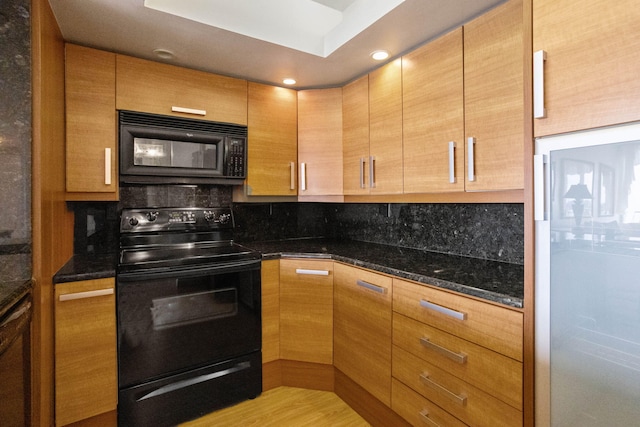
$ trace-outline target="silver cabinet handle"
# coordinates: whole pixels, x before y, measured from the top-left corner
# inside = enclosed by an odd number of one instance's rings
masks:
[[[544,97],[544,64],[546,60],[546,51],[542,50],[534,52],[533,61],[533,108],[534,118],[539,119],[546,117],[546,113]]]
[[[105,157],[104,162],[105,171],[104,180],[105,185],[111,185],[112,180],[111,173],[111,148],[105,148],[105,154],[104,152]]]
[[[421,382],[427,386],[445,395],[460,405],[465,406],[466,404],[467,397],[463,395],[459,395],[452,392],[439,384],[435,382],[429,377],[428,373],[421,373],[420,376]]]
[[[423,307],[440,313],[454,318],[460,320],[466,320],[467,314],[463,312],[456,311],[440,305],[432,303],[426,300],[420,300],[420,305]]]
[[[66,301],[104,296],[111,295],[115,292],[113,288],[104,289],[89,291],[68,294],[64,294],[59,296],[59,301],[63,302]]]
[[[171,109],[172,112],[176,112],[189,114],[196,115],[205,116],[206,114],[206,110],[195,109],[176,106],[172,106]]]
[[[361,157],[360,160],[360,188],[364,189],[365,187],[364,175],[365,161],[364,157]]]
[[[425,409],[424,409],[419,413],[422,421],[431,426],[436,427],[440,427],[440,424],[439,424],[432,420],[429,416],[429,412]]]
[[[359,280],[357,280],[356,283],[359,286],[373,291],[382,294],[386,294],[387,292],[387,288],[385,287],[379,286],[365,281]]]
[[[375,182],[375,156],[369,156],[369,184],[370,188],[374,188],[376,187]]]
[[[330,271],[326,270],[322,270],[304,269],[296,269],[296,273],[302,275],[311,275],[324,276],[328,276]]]
[[[306,191],[307,188],[306,183],[306,163],[302,162],[300,166],[300,187],[301,191]]]
[[[449,183],[456,183],[455,170],[455,142],[453,141],[449,141],[448,145],[449,163]]]
[[[423,346],[432,350],[460,364],[466,363],[467,355],[463,353],[457,353],[453,351],[441,346],[434,343],[427,337],[420,338],[420,342]]]
[[[468,157],[468,181],[475,181],[474,158],[474,153],[475,137],[470,137],[467,139]]]
[[[547,220],[546,200],[545,193],[546,192],[545,185],[545,165],[547,162],[546,156],[542,154],[534,155],[534,221],[543,221]]]
[[[290,162],[290,190],[295,190],[295,164],[294,162]]]

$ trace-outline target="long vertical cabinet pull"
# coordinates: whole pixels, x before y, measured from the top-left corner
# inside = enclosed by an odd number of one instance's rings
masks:
[[[111,148],[105,148],[105,157],[104,164],[105,168],[104,181],[105,185],[111,185],[112,181],[111,170]]]
[[[455,142],[453,141],[449,141],[448,146],[449,173],[449,183],[456,183],[455,170]]]
[[[539,119],[546,117],[546,113],[544,97],[544,64],[546,60],[546,51],[542,50],[534,52],[533,61],[533,102],[534,118]]]
[[[534,221],[544,221],[548,219],[545,183],[546,177],[545,165],[547,162],[546,156],[542,154],[534,155]]]
[[[295,164],[294,162],[290,162],[290,190],[294,190],[296,189],[295,176]]]
[[[467,139],[468,155],[468,181],[475,181],[474,157],[475,143],[475,137],[470,137]]]
[[[300,187],[301,191],[306,191],[307,188],[306,183],[306,163],[302,162],[300,166]]]
[[[375,156],[369,156],[369,184],[370,188],[375,188]]]
[[[365,161],[364,157],[361,157],[360,160],[359,170],[360,174],[360,188],[364,189],[365,187],[364,173],[365,165]]]

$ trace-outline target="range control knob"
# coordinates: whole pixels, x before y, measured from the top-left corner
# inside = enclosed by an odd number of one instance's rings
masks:
[[[137,218],[135,217],[130,217],[128,221],[131,226],[133,227],[137,226],[139,222]]]
[[[231,215],[229,214],[220,214],[219,218],[219,222],[222,224],[228,224],[231,219]]]
[[[157,218],[159,213],[157,212],[150,211],[146,214],[148,222],[154,222]]]
[[[203,216],[204,214],[204,219],[208,222],[210,222],[214,220],[215,219],[215,215],[213,211],[204,211]]]

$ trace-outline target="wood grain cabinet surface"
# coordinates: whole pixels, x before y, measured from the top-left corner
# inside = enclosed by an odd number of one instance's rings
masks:
[[[115,54],[70,44],[65,45],[66,167],[66,200],[96,200],[113,201],[118,200],[118,179],[117,170],[118,157],[116,129],[117,121],[115,105],[116,87],[116,69]]]
[[[355,195],[370,194],[370,171],[368,166],[370,161],[369,102],[369,76],[365,75],[343,87],[343,102],[342,106],[343,122],[343,163],[344,195]]]
[[[524,74],[523,9],[522,0],[510,0],[464,25],[464,101],[466,150],[465,159],[466,191],[509,190],[524,188]]]
[[[521,312],[428,286],[399,279],[393,279],[393,357],[392,373],[394,380],[418,394],[414,396],[398,384],[394,388],[393,399],[408,398],[406,402],[392,400],[392,407],[408,420],[426,417],[416,405],[421,396],[466,424],[481,426],[517,426],[523,423],[522,387],[523,383],[523,317]],[[433,415],[425,415],[433,422],[440,420],[448,425],[437,411],[427,411]]]
[[[391,405],[391,331],[392,281],[391,277],[338,263],[334,263],[334,365],[345,374],[387,406]]]
[[[281,359],[333,365],[333,261],[294,259],[281,259],[280,264],[280,355]]]
[[[116,109],[127,110],[229,123],[247,125],[247,80],[228,77],[117,54],[117,88]],[[179,109],[197,110],[195,114],[175,111],[175,106]]]
[[[534,119],[534,132],[537,137],[640,120],[640,80],[637,73],[640,68],[640,30],[638,26],[640,11],[637,1],[625,0],[610,2],[603,0],[533,0],[533,51],[546,51],[546,61],[543,65],[544,87],[540,88],[544,95],[544,105],[547,117]]]
[[[331,88],[329,89],[298,90],[298,160],[299,166],[298,173],[299,179],[298,196],[302,199],[307,196],[343,196],[343,183],[342,164],[343,160],[342,147],[342,88]]]
[[[55,299],[54,307],[55,325],[55,416],[57,426],[62,426],[115,410],[117,405],[117,369],[115,287],[115,278],[101,279],[57,284],[54,291]]]
[[[246,181],[246,196],[297,196],[297,91],[290,89],[250,82],[248,82],[248,173]]]

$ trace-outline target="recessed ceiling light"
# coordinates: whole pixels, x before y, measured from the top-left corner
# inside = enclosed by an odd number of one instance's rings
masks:
[[[160,58],[166,60],[171,59],[174,57],[174,53],[166,49],[158,48],[153,50],[153,53]]]
[[[283,83],[287,85],[292,85],[296,84],[296,80],[292,78],[285,78],[284,80],[283,78]]]
[[[378,61],[386,59],[389,57],[389,53],[387,51],[383,50],[377,50],[373,52],[369,55],[375,60],[379,60]]]

